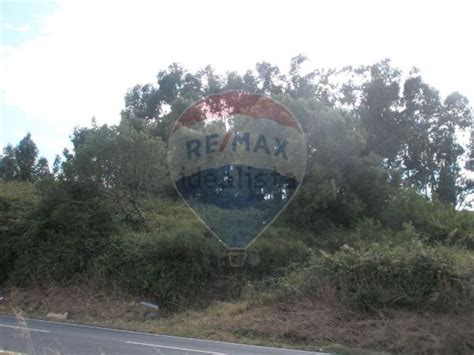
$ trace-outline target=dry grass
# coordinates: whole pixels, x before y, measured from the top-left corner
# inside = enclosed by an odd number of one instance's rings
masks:
[[[146,309],[137,302],[142,300],[129,295],[88,287],[76,287],[62,288],[53,286],[25,289],[10,289],[5,293],[6,299],[0,306],[0,313],[11,313],[15,310],[22,312],[24,316],[44,318],[48,312],[69,312],[69,320],[73,322],[99,325],[150,332],[274,346],[291,346],[299,348],[329,350],[355,353],[357,349],[392,352],[470,354],[474,353],[474,315],[471,311],[460,313],[420,313],[404,311],[384,310],[371,314],[362,313],[345,306],[331,289],[325,290],[312,299],[277,299],[263,295],[235,303],[216,302],[204,310],[192,310],[175,314],[162,314],[155,320],[146,319]]]
[[[82,317],[87,311],[87,316],[101,318],[130,320],[139,319],[144,313],[144,307],[138,306],[131,297],[125,294],[115,293],[110,293],[103,290],[94,290],[77,286],[68,288],[53,286],[48,286],[29,289],[10,289],[6,296],[8,305],[21,309],[27,314],[41,315],[45,315],[49,312],[63,313],[69,311],[69,318]]]
[[[397,310],[382,310],[374,314],[365,314],[349,308],[338,302],[334,299],[327,302],[318,298],[311,300],[284,300],[254,307],[241,316],[238,323],[242,329],[253,329],[261,334],[270,334],[274,337],[281,338],[308,344],[342,344],[347,347],[400,353],[429,353],[472,354],[474,350],[474,313],[448,313],[442,314],[420,313]],[[326,346],[326,349],[338,350],[337,346]]]

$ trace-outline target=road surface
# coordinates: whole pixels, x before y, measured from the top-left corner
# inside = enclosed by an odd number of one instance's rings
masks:
[[[25,319],[24,323],[10,316],[0,316],[0,350],[9,350],[24,353],[47,354],[152,354],[181,355],[185,354],[194,355],[251,354],[271,354],[306,355],[318,353],[285,349],[256,346],[179,337],[118,330],[112,329],[30,319]]]

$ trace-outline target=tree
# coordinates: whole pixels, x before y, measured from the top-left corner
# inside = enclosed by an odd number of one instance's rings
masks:
[[[53,175],[56,176],[60,173],[61,169],[62,161],[61,162],[61,157],[58,155],[56,155],[53,163],[52,172]]]
[[[16,160],[15,151],[13,147],[9,143],[3,150],[3,156],[0,157],[0,179],[6,181],[10,181],[15,180],[18,176],[19,172],[19,168]]]
[[[289,88],[288,86],[287,91],[293,98],[310,98],[315,96],[317,89],[314,80],[316,74],[314,71],[302,76],[300,72],[302,64],[309,59],[301,54],[291,59],[290,69],[289,73],[288,82]]]
[[[176,63],[158,73],[156,85],[137,85],[127,93],[125,110],[121,113],[123,122],[138,129],[145,125],[153,135],[160,137],[166,142],[172,125],[182,112],[193,103],[209,94],[229,90],[244,90],[268,95],[290,97],[295,100],[309,100],[313,106],[316,101],[346,116],[351,133],[360,136],[364,146],[357,154],[369,161],[379,161],[387,179],[393,187],[403,185],[414,188],[428,198],[437,198],[449,205],[456,205],[467,194],[472,184],[462,177],[461,161],[464,148],[457,139],[459,133],[468,127],[472,118],[472,112],[466,98],[456,93],[451,94],[443,101],[438,91],[423,80],[417,69],[413,69],[406,80],[402,82],[402,72],[387,59],[373,65],[326,70],[318,69],[303,74],[301,67],[308,60],[304,55],[298,55],[291,60],[289,73],[283,73],[278,67],[266,62],[257,63],[254,70],[247,70],[242,76],[235,72],[229,72],[224,76],[217,75],[211,66],[192,73]],[[312,131],[318,123],[316,117],[308,125],[308,131]]]
[[[463,96],[457,93],[452,93],[442,102],[438,91],[427,84],[422,80],[421,76],[417,75],[406,80],[404,90],[404,98],[405,108],[403,112],[405,123],[405,137],[402,156],[406,174],[406,179],[410,185],[423,192],[427,197],[434,193],[444,204],[455,207],[462,192],[460,188],[461,172],[460,163],[464,150],[458,141],[457,135],[471,125],[472,115],[468,100]]]
[[[277,97],[300,121],[306,136],[308,156],[306,175],[302,190],[289,207],[287,215],[291,221],[297,225],[303,225],[317,230],[332,225],[339,225],[350,226],[363,216],[375,217],[384,206],[392,189],[388,181],[387,175],[383,168],[381,157],[374,154],[367,155],[363,154],[366,144],[366,137],[364,131],[353,117],[325,105],[315,98],[307,99],[294,99],[286,95]]]
[[[284,92],[286,77],[280,73],[280,69],[276,66],[271,65],[271,63],[265,62],[260,62],[262,63],[257,63],[256,68],[257,76],[257,80],[259,87],[259,92],[267,95],[271,95],[280,94]]]
[[[401,73],[398,69],[392,67],[389,60],[386,60],[373,65],[369,69],[370,79],[362,85],[362,94],[361,103],[356,112],[359,115],[362,125],[367,133],[367,141],[366,152],[377,154],[387,160],[387,167],[390,168],[394,165],[404,134],[400,120],[400,115],[398,114],[400,86],[399,82]]]
[[[75,154],[66,153],[62,168],[63,172],[61,178],[67,181],[81,183],[92,186],[104,192],[120,209],[125,220],[135,224],[145,223],[145,217],[141,207],[140,198],[169,191],[170,187],[165,161],[166,152],[165,145],[160,137],[153,136],[149,128],[143,125],[141,129],[123,122],[118,126],[106,126],[76,129],[72,137]]]
[[[15,149],[15,155],[19,170],[18,175],[18,180],[25,181],[33,181],[35,174],[35,167],[36,159],[38,154],[38,150],[36,145],[31,138],[31,134],[29,132],[19,143]]]
[[[48,160],[46,158],[42,157],[41,156],[36,164],[34,170],[34,179],[36,180],[40,180],[46,177],[51,175],[49,168]]]
[[[435,131],[434,138],[435,147],[437,147],[436,162],[441,170],[439,180],[437,191],[439,200],[449,206],[456,207],[458,203],[458,196],[463,195],[463,190],[466,189],[471,192],[470,184],[462,183],[460,161],[465,151],[459,142],[458,137],[459,132],[463,131],[471,127],[472,115],[467,98],[456,92],[449,95],[444,101],[442,112]]]
[[[468,147],[469,151],[469,159],[466,165],[466,168],[471,171],[474,171],[474,126],[471,125],[470,132],[470,142]]]

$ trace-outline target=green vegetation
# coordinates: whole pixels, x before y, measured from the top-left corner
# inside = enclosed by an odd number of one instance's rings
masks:
[[[345,246],[333,254],[324,253],[311,264],[299,277],[303,277],[297,289],[305,295],[310,295],[316,292],[318,288],[327,285],[333,285],[349,303],[367,310],[372,310],[384,307],[394,307],[420,310],[433,309],[445,309],[448,305],[453,308],[457,306],[464,307],[472,306],[474,300],[471,288],[474,281],[474,260],[472,254],[459,250],[450,250],[444,247],[434,247],[426,246],[418,240],[412,240],[399,245],[391,243],[374,243],[366,247],[356,248]]]
[[[137,85],[126,94],[120,124],[77,128],[72,135],[73,151],[66,150],[56,159],[50,172],[46,159],[37,157],[38,151],[29,133],[16,147],[6,146],[0,161],[0,285],[9,288],[50,283],[69,288],[85,280],[158,302],[168,311],[200,309],[216,301],[247,302],[249,292],[262,302],[259,306],[297,308],[300,302],[310,314],[313,302],[330,289],[334,301],[356,314],[376,314],[382,310],[425,311],[440,315],[461,312],[472,315],[474,300],[474,213],[466,209],[473,194],[474,185],[464,166],[468,147],[461,144],[458,133],[468,131],[472,121],[472,111],[466,98],[456,92],[442,100],[437,90],[426,84],[415,69],[404,81],[399,70],[386,61],[367,66],[337,70],[317,70],[303,75],[299,69],[305,58],[300,56],[293,58],[289,74],[265,62],[242,75],[233,72],[221,77],[209,67],[192,74],[175,63],[157,75],[157,85]],[[230,267],[224,247],[208,232],[178,198],[169,181],[165,157],[169,129],[181,112],[194,101],[206,95],[230,89],[240,89],[273,96],[291,110],[304,128],[308,146],[308,168],[303,187],[287,209],[250,249],[245,267],[237,269]],[[296,331],[291,337],[292,342],[312,341],[309,335],[297,337],[306,331]],[[402,351],[407,349],[382,342],[368,346]],[[352,346],[364,345],[341,335],[340,341],[350,341]]]

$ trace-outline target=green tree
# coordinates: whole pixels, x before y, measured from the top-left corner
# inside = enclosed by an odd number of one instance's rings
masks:
[[[51,173],[49,167],[48,160],[44,157],[40,157],[42,158],[39,158],[34,168],[34,179],[37,180],[41,180],[41,179],[51,175]]]
[[[359,116],[363,127],[367,135],[367,141],[366,152],[374,153],[386,159],[387,168],[392,168],[395,163],[404,135],[398,111],[400,105],[399,100],[400,84],[399,84],[401,72],[397,69],[392,67],[389,60],[386,60],[373,65],[367,69],[367,75],[371,78],[362,84],[362,92],[361,103],[356,112]]]
[[[457,138],[459,133],[471,126],[472,114],[467,98],[457,93],[451,94],[442,102],[438,91],[426,84],[418,74],[406,80],[405,84],[404,95],[405,108],[403,112],[406,130],[406,137],[402,154],[406,175],[406,179],[409,184],[424,193],[427,197],[433,194],[445,204],[455,208],[464,189],[470,188],[467,184],[463,184],[460,164],[464,150]]]
[[[283,73],[278,67],[266,62],[257,63],[254,70],[247,70],[242,76],[235,72],[229,72],[224,76],[217,75],[211,66],[192,73],[176,63],[158,73],[156,85],[137,85],[128,92],[125,99],[126,106],[122,114],[122,121],[137,128],[143,123],[152,133],[166,142],[172,125],[182,112],[193,103],[207,95],[231,89],[243,90],[275,96],[290,97],[294,100],[309,100],[334,109],[347,120],[348,129],[341,131],[360,137],[362,147],[350,152],[358,155],[359,162],[351,167],[347,176],[355,179],[350,193],[345,189],[345,197],[355,201],[354,194],[358,196],[371,189],[358,189],[355,182],[358,172],[353,170],[361,168],[366,175],[370,169],[377,177],[377,181],[386,180],[394,189],[402,185],[412,187],[429,198],[438,198],[448,205],[455,206],[469,194],[471,182],[462,175],[461,162],[464,149],[457,140],[458,134],[466,129],[472,119],[472,113],[466,98],[455,93],[442,100],[437,90],[423,81],[417,69],[411,70],[409,78],[402,82],[402,72],[387,59],[372,65],[328,70],[318,69],[302,74],[302,65],[308,61],[304,55],[298,55],[291,60],[289,73]],[[313,118],[305,128],[309,133],[318,127],[318,118]],[[371,206],[376,200],[373,193],[371,197],[365,196],[364,200],[370,200]],[[343,165],[338,165],[330,174],[338,174]],[[338,137],[336,142],[345,142],[349,137]],[[366,167],[379,164],[382,171]],[[296,114],[297,118],[304,121],[304,116]],[[366,205],[363,209],[373,210]],[[383,197],[388,192],[384,188]],[[333,158],[327,155],[328,162]],[[313,158],[310,151],[309,159]],[[322,153],[325,148],[319,148]],[[329,145],[334,146],[332,140]]]
[[[326,106],[316,99],[294,99],[288,96],[281,96],[277,98],[299,118],[306,136],[308,156],[306,177],[302,189],[290,206],[287,216],[292,216],[288,219],[297,225],[310,227],[316,230],[333,225],[351,226],[363,215],[375,216],[384,205],[391,188],[388,182],[387,175],[383,169],[382,158],[373,154],[369,155],[363,154],[366,143],[366,138],[363,130],[354,117]]]
[[[472,115],[467,98],[456,92],[449,95],[444,102],[441,115],[436,127],[433,141],[436,148],[436,162],[440,170],[439,179],[436,189],[437,194],[440,201],[449,206],[456,207],[465,189],[471,194],[472,190],[471,185],[463,181],[461,174],[461,159],[465,151],[459,142],[458,137],[459,132],[464,131],[471,126],[472,120]]]
[[[166,151],[164,143],[160,137],[153,136],[148,128],[143,125],[141,129],[137,129],[136,125],[123,123],[118,126],[110,126],[104,125],[100,127],[84,128],[75,130],[72,139],[75,154],[65,153],[65,160],[62,167],[62,178],[68,181],[76,181],[95,185],[114,201],[121,210],[124,219],[132,223],[145,223],[145,217],[140,200],[144,196],[163,193],[171,190],[165,162]]]
[[[19,172],[19,168],[17,162],[14,148],[9,144],[3,150],[3,154],[0,158],[0,179],[6,181],[10,181],[15,180],[18,176]]]
[[[18,175],[18,180],[25,181],[33,181],[35,176],[35,167],[36,159],[38,154],[38,150],[36,145],[31,138],[31,134],[29,132],[19,143],[15,149],[15,155],[19,170]]]

